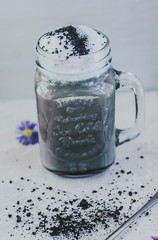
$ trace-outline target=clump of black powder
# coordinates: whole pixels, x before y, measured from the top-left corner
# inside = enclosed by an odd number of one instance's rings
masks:
[[[57,48],[54,49],[54,51],[52,51],[52,54],[57,54],[62,53],[62,51],[60,47],[62,45],[63,48],[68,50],[71,45],[71,53],[67,55],[66,59],[67,59],[71,56],[78,56],[87,55],[90,51],[90,49],[88,47],[88,36],[85,34],[80,34],[77,29],[77,28],[71,25],[69,26],[60,28],[54,31],[50,32],[47,33],[45,37],[48,39],[47,45],[48,44],[49,46],[50,42],[50,38],[51,40],[52,36],[56,36],[59,40],[59,49]],[[45,45],[42,45],[41,47],[46,53],[48,50]]]
[[[106,230],[110,228],[110,224],[120,224],[123,220],[125,221],[129,216],[122,212],[123,206],[119,203],[119,207],[109,203],[102,199],[97,198],[97,191],[93,190],[93,195],[96,195],[96,197],[92,197],[85,195],[81,198],[75,195],[70,196],[68,192],[59,189],[55,189],[51,187],[43,185],[46,191],[45,195],[40,189],[40,187],[36,187],[34,191],[30,190],[31,197],[22,201],[17,201],[12,205],[13,209],[7,209],[7,221],[11,221],[15,223],[14,229],[21,231],[23,228],[23,232],[40,237],[40,239],[45,239],[51,236],[55,239],[59,239],[64,236],[67,239],[73,239],[77,240],[87,235],[92,235],[100,229]],[[10,232],[10,236],[15,236],[14,232]],[[45,203],[43,206],[43,200]]]

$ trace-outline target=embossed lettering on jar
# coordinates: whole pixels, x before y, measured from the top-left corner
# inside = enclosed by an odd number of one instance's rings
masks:
[[[73,176],[86,175],[101,171],[113,163],[115,159],[115,130],[114,126],[115,106],[115,91],[117,83],[116,78],[116,74],[111,65],[111,61],[109,39],[102,33],[84,26],[70,26],[61,28],[45,34],[38,40],[37,47],[37,68],[35,78],[35,88],[37,103],[41,156],[43,165],[48,169],[62,175]]]

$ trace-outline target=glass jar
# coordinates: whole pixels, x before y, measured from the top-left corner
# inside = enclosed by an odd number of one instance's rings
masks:
[[[102,171],[115,162],[115,147],[138,136],[142,129],[144,116],[143,101],[143,91],[140,83],[137,77],[130,73],[124,73],[114,70],[111,63],[112,62],[110,45],[109,40],[104,34],[100,33],[106,40],[102,48],[95,52],[77,56],[73,56],[66,61],[62,61],[54,55],[49,53],[40,47],[40,38],[37,44],[37,61],[36,59],[37,68],[35,76],[35,87],[38,115],[40,146],[41,156],[42,162],[45,168],[60,175],[71,176],[83,176],[96,173]],[[121,87],[128,87],[134,91],[136,112],[135,123],[131,129],[123,130],[115,129],[115,90]]]

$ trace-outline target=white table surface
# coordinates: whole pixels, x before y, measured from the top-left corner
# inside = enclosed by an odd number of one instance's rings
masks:
[[[25,99],[0,102],[0,160],[1,164],[0,171],[0,239],[5,240],[14,239],[12,240],[53,239],[68,239],[63,237],[58,238],[52,237],[45,233],[40,232],[36,235],[32,235],[33,229],[38,223],[37,211],[46,212],[46,207],[52,204],[52,195],[56,200],[53,206],[60,209],[60,205],[59,194],[62,201],[69,200],[76,196],[79,202],[83,198],[90,199],[94,202],[104,201],[109,204],[111,198],[117,198],[116,206],[124,205],[121,211],[122,220],[117,223],[111,222],[110,226],[105,230],[98,225],[99,232],[81,237],[80,239],[104,240],[111,233],[122,223],[125,221],[124,215],[131,216],[157,192],[158,188],[158,92],[145,92],[146,106],[146,119],[144,132],[136,139],[128,143],[123,144],[116,149],[116,160],[114,164],[102,173],[85,178],[79,178],[75,179],[60,177],[44,169],[40,161],[40,157],[39,144],[26,146],[21,145],[16,139],[15,131],[18,124],[22,121],[28,120],[37,122],[36,107],[35,99]],[[144,214],[134,225],[119,237],[116,239],[134,240],[132,239],[145,240],[151,240],[151,236],[158,236],[158,203],[150,210],[148,215]],[[130,95],[126,93],[118,94],[116,108],[116,125],[127,127],[132,123],[133,107],[133,100]],[[34,223],[28,224],[26,214],[18,213],[22,218],[22,223],[16,223],[17,207],[18,200],[22,209],[30,198],[37,208],[31,210]],[[54,189],[51,191],[45,188],[50,186]],[[8,214],[12,214],[12,218],[8,218]],[[120,196],[118,191],[124,191]],[[129,192],[132,192],[133,196],[129,196]],[[42,201],[36,200],[40,196]],[[92,194],[93,189],[98,191]],[[111,210],[115,207],[113,203]],[[132,174],[127,174],[130,170]],[[35,192],[31,190],[37,188]],[[62,191],[66,191],[65,196]],[[132,202],[133,197],[136,201]],[[124,169],[124,173],[120,172]],[[16,224],[19,227],[15,228]],[[30,230],[27,229],[30,225]]]

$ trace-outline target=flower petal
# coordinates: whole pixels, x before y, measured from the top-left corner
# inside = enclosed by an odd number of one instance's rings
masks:
[[[35,127],[36,126],[38,125],[35,123],[31,123],[29,127],[29,129],[33,130]]]
[[[36,130],[35,133],[34,131],[31,137],[32,139],[32,144],[35,144],[39,142],[38,132]]]
[[[26,129],[30,128],[30,121],[26,121],[25,123],[26,127]]]
[[[25,129],[24,127],[19,125],[17,129],[21,130],[21,131]]]
[[[28,145],[28,141],[26,136],[21,136],[16,138],[19,140],[20,144],[21,143],[24,145]]]

